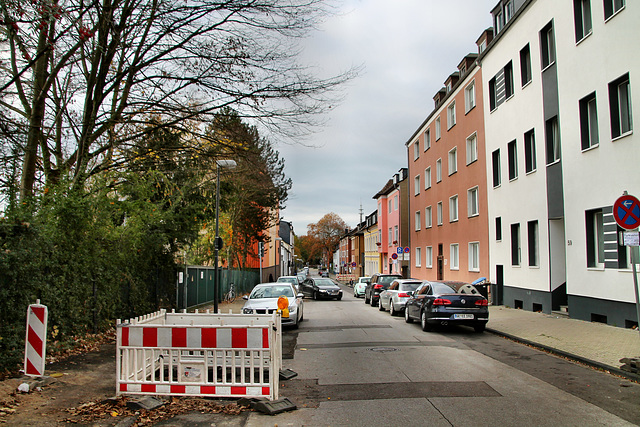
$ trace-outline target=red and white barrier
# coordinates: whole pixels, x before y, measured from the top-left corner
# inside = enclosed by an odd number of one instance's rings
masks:
[[[281,324],[279,315],[243,315],[203,313],[169,313],[162,310],[153,314],[130,320],[124,324],[118,321],[116,374],[117,378],[117,394],[189,395],[215,397],[266,397],[272,399],[278,399],[279,372],[282,366]]]
[[[46,306],[40,304],[40,300],[36,300],[36,304],[30,304],[27,313],[25,354],[24,371],[26,375],[33,376],[40,376],[44,375],[45,365],[47,325],[48,311]]]

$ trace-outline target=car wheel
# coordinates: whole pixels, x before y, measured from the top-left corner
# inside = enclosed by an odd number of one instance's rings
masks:
[[[389,310],[391,316],[396,316],[398,314],[394,307],[393,303],[394,302],[390,301],[390,305]]]
[[[299,320],[295,322],[293,326],[293,329],[297,329],[299,328],[299,324],[300,320]]]
[[[422,330],[426,332],[431,331],[432,327],[428,322],[427,320],[427,316],[426,311],[423,311],[421,314],[421,324]]]
[[[378,303],[379,311],[383,311],[384,312],[385,310],[382,303],[381,298]]]
[[[484,332],[485,328],[486,328],[486,324],[482,323],[483,324],[478,324],[474,325],[474,328],[475,332],[480,333]]]
[[[369,304],[370,302],[370,301],[367,297],[365,292],[364,298],[364,302],[365,304]]]
[[[409,312],[407,308],[408,307],[405,307],[404,318],[406,323],[412,323],[413,321],[409,316]]]
[[[342,295],[341,295],[337,297],[336,300],[339,301],[342,299]]]
[[[376,302],[373,298],[373,296],[371,297],[371,301],[370,303],[371,307],[375,307],[377,306]]]

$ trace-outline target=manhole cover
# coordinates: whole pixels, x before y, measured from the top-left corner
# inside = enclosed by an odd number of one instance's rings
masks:
[[[370,351],[377,352],[382,352],[382,353],[386,352],[390,352],[397,351],[397,348],[389,347],[375,347],[367,349]]]

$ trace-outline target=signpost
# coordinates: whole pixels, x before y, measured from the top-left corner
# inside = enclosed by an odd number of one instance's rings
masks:
[[[625,191],[622,196],[617,199],[614,204],[613,211],[614,218],[617,224],[622,228],[626,230],[630,230],[637,229],[640,225],[640,201],[635,197],[629,194]],[[638,238],[638,231],[634,233],[624,233],[623,242],[625,246],[630,246],[631,258],[636,306],[638,326],[638,330],[640,333],[640,298],[638,288],[636,265],[638,261],[638,249],[640,241]]]

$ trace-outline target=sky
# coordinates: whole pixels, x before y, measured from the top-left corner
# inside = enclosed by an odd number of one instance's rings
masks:
[[[362,219],[376,210],[376,201],[372,198],[400,168],[407,167],[407,152],[405,144],[434,108],[433,97],[467,53],[477,53],[476,41],[483,31],[492,26],[490,10],[497,4],[496,0],[351,0],[339,1],[339,13],[327,19],[320,28],[304,41],[303,61],[307,59],[320,66],[320,72],[338,74],[353,66],[363,65],[362,73],[342,88],[343,100],[324,118],[325,124],[300,144],[281,144],[276,147],[285,161],[285,173],[294,182],[281,217],[293,224],[295,235],[306,235],[308,224],[318,222],[326,213],[335,212],[353,229],[360,221],[360,209],[362,205]]]

